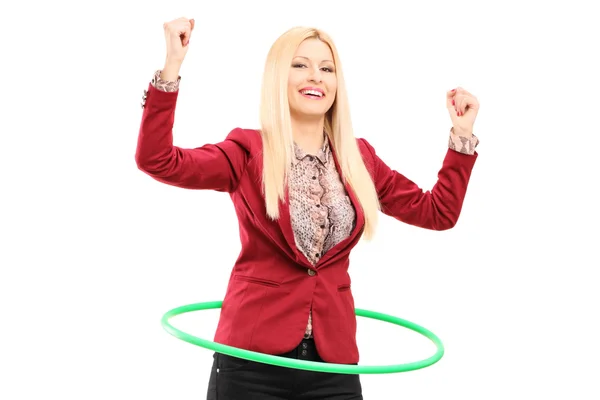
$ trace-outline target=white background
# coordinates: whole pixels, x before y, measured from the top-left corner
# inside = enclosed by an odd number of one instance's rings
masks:
[[[414,2],[278,1],[19,2],[11,11],[3,8],[1,25],[1,161],[0,399],[204,399],[212,360],[210,351],[172,337],[159,324],[164,312],[184,304],[222,299],[239,248],[236,217],[227,194],[176,189],[154,181],[135,168],[134,155],[141,114],[140,100],[154,71],[163,65],[165,53],[162,23],[181,16],[197,19],[184,67],[176,116],[175,143],[186,148],[219,141],[234,127],[257,128],[262,67],[271,43],[288,28],[298,25],[316,26],[330,33],[340,50],[348,86],[356,135],[368,138],[384,161],[428,190],[434,185],[446,150],[450,120],[445,104],[445,91],[460,85],[477,96],[482,106],[474,128],[482,143],[458,226],[448,232],[426,232],[383,216],[379,232],[372,244],[361,243],[352,254],[351,271],[356,307],[397,315],[428,328],[441,338],[447,351],[441,361],[423,370],[398,374],[361,376],[365,399],[600,399],[597,339],[600,333],[598,317],[598,166],[599,102],[598,17],[592,2],[506,1],[424,1]],[[431,342],[412,331],[360,317],[358,338],[362,365],[410,362],[430,357],[435,350]],[[211,340],[219,312],[205,311],[173,318],[175,327]]]

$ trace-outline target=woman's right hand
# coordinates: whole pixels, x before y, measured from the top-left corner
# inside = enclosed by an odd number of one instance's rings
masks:
[[[195,19],[179,18],[163,24],[166,43],[166,65],[181,65],[188,51],[191,34],[194,28]]]

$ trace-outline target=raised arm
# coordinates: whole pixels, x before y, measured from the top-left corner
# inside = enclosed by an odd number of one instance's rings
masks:
[[[175,186],[190,189],[209,189],[227,192],[233,191],[246,167],[251,142],[242,129],[237,128],[230,132],[224,141],[214,144],[206,144],[199,148],[186,149],[173,145],[173,129],[178,90],[165,91],[158,88],[178,88],[175,83],[160,80],[160,71],[157,72],[145,95],[142,118],[135,157],[138,168],[158,181]]]
[[[441,169],[438,174],[438,180],[431,191],[425,191],[416,184],[400,173],[392,169],[381,160],[377,155],[374,148],[364,139],[359,139],[370,155],[365,159],[373,177],[380,201],[383,213],[408,224],[432,230],[445,230],[454,227],[458,220],[461,211],[472,169],[477,158],[475,147],[478,143],[478,139],[474,135],[469,141],[450,132],[449,147]]]
[[[194,25],[194,20],[180,18],[164,24],[165,37],[167,45],[167,54],[165,66],[162,70],[156,71],[152,80],[144,94],[142,106],[143,112],[135,157],[138,168],[158,181],[175,186],[191,189],[208,189],[231,192],[235,189],[246,167],[251,142],[243,130],[238,128],[232,130],[224,141],[214,144],[207,144],[198,148],[186,149],[173,145],[173,126],[180,81],[179,72],[189,46],[189,41]]]

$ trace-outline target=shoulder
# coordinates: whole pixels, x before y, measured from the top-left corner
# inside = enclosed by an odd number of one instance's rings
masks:
[[[359,150],[365,163],[369,167],[374,167],[376,160],[376,154],[375,150],[371,144],[364,138],[356,138]]]
[[[359,149],[363,155],[372,155],[373,152],[374,154],[374,149],[370,143],[364,138],[356,138]]]
[[[262,147],[262,138],[259,130],[236,127],[229,132],[226,138],[226,141],[234,142],[238,146],[245,150],[248,153],[254,153],[259,151]]]

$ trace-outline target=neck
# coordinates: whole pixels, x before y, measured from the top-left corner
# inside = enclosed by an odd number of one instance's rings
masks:
[[[303,119],[301,120],[292,118],[292,128],[293,138],[296,144],[306,152],[314,155],[318,150],[322,148],[324,141],[324,118],[321,117],[317,119]]]

